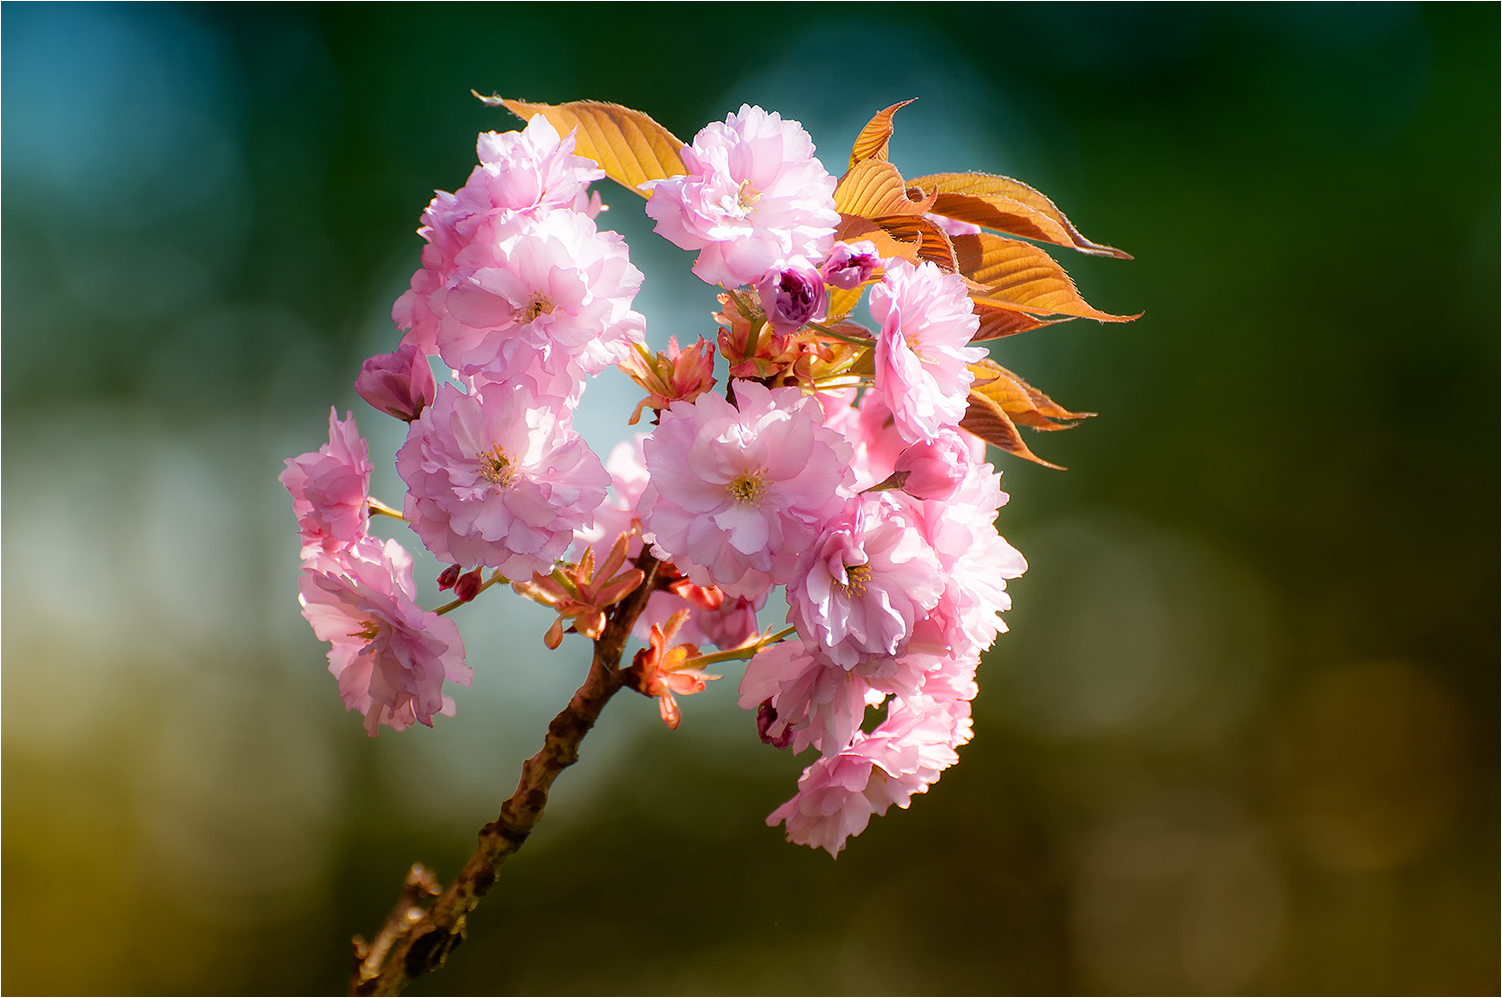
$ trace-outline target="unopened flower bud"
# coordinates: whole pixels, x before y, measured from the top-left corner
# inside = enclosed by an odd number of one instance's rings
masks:
[[[474,599],[478,594],[482,585],[481,570],[477,568],[459,577],[454,584],[454,592],[456,597],[463,602],[468,602]]]
[[[757,728],[760,739],[765,743],[779,749],[784,749],[792,742],[793,734],[790,727],[785,726],[783,731],[775,736],[769,735],[770,728],[776,723],[778,716],[771,698],[767,698],[758,708],[757,715]]]
[[[447,566],[438,577],[437,582],[441,591],[453,588],[460,576],[462,570],[460,565],[455,564]]]
[[[436,383],[427,358],[413,344],[404,344],[393,353],[373,356],[365,361],[355,383],[356,392],[373,407],[408,422],[414,421],[428,405],[432,404],[436,394]]]
[[[775,332],[785,335],[795,332],[810,321],[819,321],[824,317],[827,301],[824,278],[814,269],[805,265],[795,265],[782,271],[769,274],[757,287],[763,309]]]
[[[825,283],[844,290],[853,289],[868,281],[881,262],[874,243],[864,240],[853,243],[837,242],[819,269]]]
[[[947,500],[952,497],[965,478],[972,463],[970,449],[959,433],[952,430],[943,430],[932,440],[911,445],[900,454],[895,463],[894,473],[905,473],[906,477],[901,484],[902,490],[919,499]]]

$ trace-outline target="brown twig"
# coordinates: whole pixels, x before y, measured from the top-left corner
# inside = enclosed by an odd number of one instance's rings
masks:
[[[606,629],[594,643],[594,652],[588,675],[567,706],[551,721],[542,750],[525,762],[516,791],[502,806],[498,818],[482,827],[477,847],[454,882],[420,917],[412,918],[407,889],[374,943],[360,956],[363,940],[355,941],[358,959],[350,977],[350,995],[398,995],[411,980],[440,966],[464,937],[467,916],[495,883],[501,864],[524,843],[542,815],[550,787],[559,774],[578,759],[578,746],[625,679],[620,663],[630,632],[656,585],[657,562],[645,549],[634,563],[645,573],[642,584],[613,608]],[[384,951],[377,951],[390,934]],[[420,866],[408,875],[409,884]]]

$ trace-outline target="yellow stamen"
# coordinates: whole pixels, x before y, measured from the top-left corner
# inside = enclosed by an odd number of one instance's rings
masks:
[[[367,641],[372,641],[376,638],[379,631],[379,624],[375,621],[367,621],[355,631],[349,633],[348,636],[355,638],[362,638]]]
[[[516,469],[500,446],[496,445],[492,449],[477,456],[480,465],[479,472],[482,477],[501,488],[509,487],[516,479]]]
[[[758,505],[767,490],[766,472],[759,468],[755,472],[744,472],[734,478],[727,486],[727,490],[735,497],[736,501],[743,504]]]
[[[846,598],[864,597],[866,593],[866,583],[870,581],[872,573],[869,563],[853,566],[846,566],[847,583],[841,584],[836,582],[836,586]]]
[[[752,189],[750,179],[744,181],[739,185],[737,197],[737,204],[740,210],[744,212],[750,211],[760,199],[761,193]]]
[[[521,322],[525,325],[536,320],[539,316],[551,313],[557,306],[547,293],[539,291],[533,293],[521,313]]]

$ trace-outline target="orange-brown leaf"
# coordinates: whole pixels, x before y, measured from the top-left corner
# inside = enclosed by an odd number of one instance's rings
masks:
[[[1006,412],[984,397],[971,392],[968,409],[959,426],[997,447],[1023,458],[1056,470],[1066,470],[1063,466],[1057,465],[1040,458],[1027,447],[1015,425]]]
[[[971,387],[971,396],[979,395],[984,397],[1008,415],[1012,421],[1040,430],[1053,431],[1071,428],[1078,422],[1060,423],[1054,420],[1082,420],[1096,414],[1088,412],[1073,412],[1057,404],[1049,397],[991,359],[987,358],[968,367],[976,378]]]
[[[875,220],[894,238],[904,242],[918,242],[918,259],[932,261],[947,273],[955,273],[958,269],[958,263],[951,239],[936,223],[921,215],[884,216]]]
[[[980,173],[933,174],[915,179],[910,184],[939,194],[933,210],[939,214],[1021,236],[1069,247],[1091,255],[1131,259],[1130,253],[1085,238],[1050,199],[1024,183],[1010,178]]]
[[[1139,316],[1119,316],[1103,312],[1088,304],[1079,294],[1072,280],[1060,265],[1041,249],[1031,244],[986,233],[952,237],[961,274],[986,287],[983,297],[1002,309],[1008,307],[1035,314],[1057,314],[1114,322],[1131,321]]]
[[[849,163],[849,167],[854,167],[858,162],[869,159],[888,160],[888,144],[894,129],[892,120],[896,111],[913,102],[914,98],[893,105],[880,112],[862,129],[853,146]]]
[[[974,311],[979,316],[980,324],[977,333],[970,339],[971,343],[1000,338],[1032,330],[1064,320],[1053,320],[1041,319],[1034,315],[1011,308],[998,307],[993,303],[983,300],[973,300]]]
[[[638,186],[644,182],[683,174],[687,171],[678,152],[685,144],[646,114],[616,104],[593,101],[578,101],[557,105],[537,104],[495,97],[480,97],[486,104],[501,104],[525,121],[540,113],[563,135],[576,128],[576,153],[599,163],[609,177],[640,196],[650,196]]]
[[[841,223],[836,230],[835,239],[850,242],[869,240],[875,244],[877,254],[883,258],[900,257],[914,263],[918,262],[919,242],[904,242],[895,238],[875,221],[858,215],[842,214]]]
[[[921,215],[931,210],[935,195],[922,196],[916,201],[909,197],[908,187],[897,168],[884,160],[868,159],[855,164],[840,181],[834,196],[837,210],[844,214],[856,215],[868,218]]]

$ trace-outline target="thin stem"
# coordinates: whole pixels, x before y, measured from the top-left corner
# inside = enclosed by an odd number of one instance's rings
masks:
[[[402,512],[373,497],[368,497],[367,502],[369,510],[372,513],[388,516],[406,522],[406,518]]]
[[[841,332],[816,322],[806,322],[806,326],[815,330],[822,334],[841,341],[859,346],[870,347],[874,345],[874,339],[868,336],[859,336]]]
[[[790,626],[774,634],[769,633],[756,641],[742,647],[687,659],[681,663],[680,668],[695,667],[721,662],[750,659],[770,645],[780,642],[796,631],[795,626]]]
[[[507,581],[497,569],[490,579],[483,583],[470,600],[456,599],[437,608],[432,612],[443,615],[471,601],[481,593],[495,584]]]
[[[524,763],[516,791],[502,806],[497,819],[480,828],[478,845],[454,882],[393,945],[380,968],[367,968],[368,957],[352,972],[349,993],[360,995],[391,995],[400,993],[412,979],[438,968],[464,937],[467,917],[494,884],[504,861],[524,844],[544,812],[551,786],[561,772],[578,760],[580,744],[609,700],[623,687],[626,674],[619,665],[632,629],[654,589],[658,562],[645,550],[634,562],[645,574],[641,584],[612,609],[606,629],[594,643],[594,653],[587,677],[565,708],[550,723],[542,750]]]

